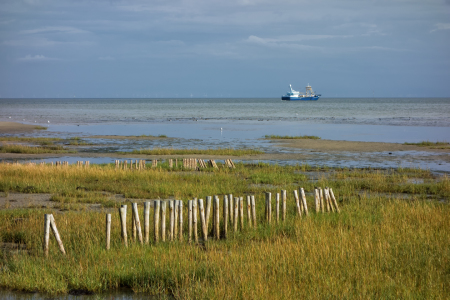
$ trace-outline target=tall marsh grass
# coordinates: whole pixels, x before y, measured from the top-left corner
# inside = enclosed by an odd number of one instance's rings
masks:
[[[238,197],[250,193],[256,195],[258,223],[256,228],[229,234],[229,238],[198,245],[181,242],[170,242],[146,245],[131,242],[127,250],[121,243],[118,210],[114,209],[112,213],[111,251],[104,250],[105,211],[70,211],[63,213],[53,213],[67,253],[65,258],[58,251],[56,243],[51,237],[50,258],[44,258],[42,248],[45,213],[52,213],[49,209],[31,210],[0,210],[0,242],[13,242],[25,244],[28,252],[16,255],[0,249],[0,287],[29,291],[36,290],[53,294],[64,293],[74,289],[100,292],[128,287],[136,292],[164,296],[170,295],[177,299],[301,299],[346,298],[437,299],[446,298],[450,293],[449,251],[450,237],[450,181],[445,177],[436,180],[428,170],[408,169],[380,171],[372,170],[315,169],[304,165],[283,167],[263,164],[236,164],[236,169],[211,169],[201,172],[180,169],[172,170],[164,166],[144,171],[115,171],[112,165],[92,165],[87,170],[72,166],[65,168],[0,164],[0,191],[45,192],[54,193],[74,203],[96,195],[101,202],[101,192],[121,193],[130,198],[150,199],[172,197],[184,200],[185,235],[187,228],[186,201],[194,197],[203,198],[208,195],[231,193]],[[279,192],[281,188],[288,190],[288,213],[286,223],[266,225],[264,221],[264,191]],[[311,192],[315,186],[331,186],[336,194],[341,210],[340,214],[314,214]],[[297,218],[292,190],[300,186],[306,189],[310,217]],[[310,171],[323,174],[316,183],[308,180],[307,175]],[[423,178],[424,184],[410,185],[410,178]],[[405,187],[403,193],[412,197],[406,200],[393,194],[400,191]],[[117,208],[122,202],[109,205]],[[127,219],[131,220],[130,204]],[[153,225],[153,208],[150,221]],[[143,218],[140,204],[141,224]]]

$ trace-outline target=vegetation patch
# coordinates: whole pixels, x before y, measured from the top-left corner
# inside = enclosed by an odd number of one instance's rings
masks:
[[[184,149],[162,148],[155,148],[151,149],[146,149],[134,150],[130,152],[117,152],[123,154],[135,154],[158,155],[221,155],[238,156],[251,155],[262,154],[265,152],[255,149],[235,149],[229,148],[207,149]]]
[[[421,141],[423,142],[415,143],[409,143],[405,142],[404,145],[413,145],[421,147],[428,147],[432,149],[446,149],[450,148],[450,143],[448,142],[439,142]]]
[[[265,135],[265,139],[321,139],[320,137],[316,136],[310,136],[306,135],[300,136],[289,136],[271,135]]]
[[[10,145],[6,145],[0,146],[0,153],[11,153],[34,154],[57,153],[74,153],[77,151],[72,150],[68,150],[64,148],[64,147],[60,145],[42,146],[32,146],[18,145],[12,144]]]

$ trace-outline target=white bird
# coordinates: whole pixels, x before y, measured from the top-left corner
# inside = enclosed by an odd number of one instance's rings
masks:
[[[11,119],[11,116],[8,117]]]
[[[49,123],[50,123],[49,119],[48,122]]]
[[[221,131],[224,129],[220,128]]]

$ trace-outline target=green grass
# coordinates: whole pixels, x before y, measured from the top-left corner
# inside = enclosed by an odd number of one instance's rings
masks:
[[[52,212],[47,209],[0,209],[0,241],[26,244],[27,254],[12,254],[0,249],[0,288],[44,292],[55,294],[81,289],[98,293],[129,286],[134,292],[164,297],[168,295],[177,299],[317,299],[331,298],[414,299],[444,299],[450,294],[449,250],[450,236],[450,181],[446,176],[437,180],[430,171],[418,169],[391,169],[387,170],[314,168],[306,165],[282,166],[263,164],[236,164],[236,169],[221,168],[199,171],[172,169],[165,162],[156,168],[147,167],[145,171],[115,170],[113,165],[93,165],[89,168],[40,166],[0,164],[0,192],[53,193],[52,199],[64,213],[53,213],[67,253],[65,257],[60,254],[52,235],[49,258],[44,258],[42,249],[44,214]],[[129,199],[152,199],[172,197],[184,200],[184,242],[154,243],[152,225],[150,231],[150,246],[131,241],[127,250],[121,242],[118,208],[121,204],[128,204],[128,230],[131,230],[131,206],[129,200],[111,200],[107,194],[122,194]],[[256,195],[257,228],[248,228],[245,216],[245,229],[234,233],[230,224],[228,238],[199,245],[187,243],[187,200],[197,197],[204,199],[209,195],[219,195],[221,211],[223,194],[238,196]],[[340,214],[315,214],[312,192],[315,186],[332,186],[341,210]],[[84,203],[104,203],[104,207],[113,207],[111,251],[104,251],[105,211],[97,212],[84,209]],[[275,194],[282,189],[288,190],[286,223],[275,223]],[[310,216],[298,218],[292,191],[300,186],[305,189]],[[264,221],[264,194],[267,190],[272,192],[272,223],[269,227]],[[308,172],[320,173],[319,181],[309,181]],[[410,184],[410,178],[421,178],[424,184]],[[138,203],[143,225],[142,200],[130,200]],[[153,207],[149,219],[153,225]],[[410,197],[405,199],[395,193]]]
[[[265,135],[265,139],[321,139],[320,137],[316,136],[310,136],[306,135],[302,136],[288,136],[270,135]]]
[[[229,148],[207,149],[184,149],[162,148],[155,148],[151,149],[146,149],[134,150],[130,152],[117,152],[123,154],[135,154],[158,155],[222,155],[239,156],[250,155],[263,154],[264,152],[259,150],[253,149],[233,149]]]
[[[41,126],[35,126],[34,129],[39,130],[47,130],[47,127]]]
[[[43,146],[33,146],[17,145],[11,144],[13,145],[6,145],[0,146],[0,153],[12,153],[33,154],[58,153],[65,153],[76,152],[74,151],[65,149],[64,147],[59,145]]]

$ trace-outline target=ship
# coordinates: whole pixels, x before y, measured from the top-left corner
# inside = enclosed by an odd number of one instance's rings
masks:
[[[290,86],[289,84],[290,90],[286,95],[282,96],[281,100],[287,100],[291,101],[294,100],[313,101],[317,101],[321,95],[322,94],[317,94],[313,91],[311,86],[310,85],[306,86],[306,93],[304,94],[298,91],[295,91],[290,84]]]

